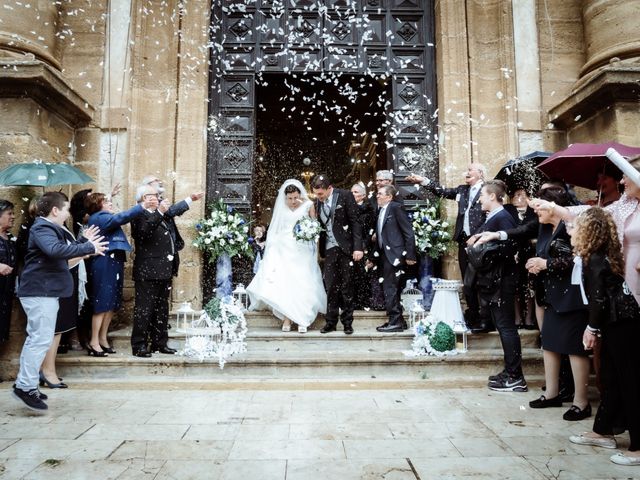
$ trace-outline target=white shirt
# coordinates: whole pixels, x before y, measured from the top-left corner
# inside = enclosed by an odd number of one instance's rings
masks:
[[[386,210],[388,203],[380,208],[378,219],[378,243],[381,247],[382,245],[382,230],[385,218]]]
[[[480,181],[474,185],[470,187],[469,194],[468,204],[465,210],[464,217],[463,226],[463,230],[466,235],[471,235],[470,226],[469,216],[469,212],[474,202],[473,202],[478,192],[482,187],[482,182]]]

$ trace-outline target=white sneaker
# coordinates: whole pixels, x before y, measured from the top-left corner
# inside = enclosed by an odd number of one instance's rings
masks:
[[[298,332],[301,333],[307,333],[307,327],[305,326],[299,325],[298,328]]]
[[[597,438],[585,435],[584,433],[579,435],[573,435],[569,437],[570,442],[575,444],[593,446],[611,449],[615,449],[617,445],[615,438],[609,437],[599,437]]]
[[[640,466],[640,457],[635,457],[627,456],[622,453],[617,453],[610,457],[611,461],[619,465],[632,466]]]

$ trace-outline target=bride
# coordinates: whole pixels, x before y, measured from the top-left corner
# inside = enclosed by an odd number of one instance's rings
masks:
[[[286,332],[290,331],[292,322],[298,324],[298,332],[305,333],[308,327],[315,319],[318,313],[326,313],[327,299],[319,266],[317,260],[315,243],[302,242],[295,239],[293,231],[296,222],[304,216],[315,216],[313,202],[309,200],[307,193],[301,182],[290,178],[280,187],[273,211],[272,219],[269,227],[263,259],[254,278],[247,288],[251,303],[251,310],[271,309],[276,317],[283,320],[282,330]]]

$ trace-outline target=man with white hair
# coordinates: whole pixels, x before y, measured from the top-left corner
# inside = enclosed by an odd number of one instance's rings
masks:
[[[162,180],[157,175],[147,175],[143,179],[141,184],[136,193],[136,201],[141,202],[145,191],[150,187],[158,194],[159,203],[157,211],[163,216],[163,226],[165,224],[173,242],[174,250],[172,254],[175,265],[175,275],[177,275],[180,261],[178,252],[184,248],[185,244],[175,223],[175,217],[180,216],[189,210],[191,203],[200,199],[204,196],[204,192],[198,192],[194,193],[182,200],[173,204],[167,199],[162,197],[165,190]],[[159,343],[151,343],[152,351],[158,351],[169,354],[175,353],[175,350],[166,345],[166,340],[169,334],[165,331]],[[162,323],[168,327],[168,321]]]
[[[419,175],[413,174],[409,175],[406,180],[415,184],[419,184],[435,195],[443,198],[455,200],[458,204],[458,212],[453,237],[458,243],[458,261],[463,279],[467,268],[468,260],[466,249],[468,240],[484,223],[486,219],[486,213],[482,209],[479,199],[486,170],[482,164],[475,162],[470,164],[464,175],[465,183],[453,188],[447,188],[442,186],[435,181]],[[475,327],[479,323],[487,324],[491,322],[481,322],[477,292],[465,290],[467,309],[465,313],[465,319],[469,327]]]

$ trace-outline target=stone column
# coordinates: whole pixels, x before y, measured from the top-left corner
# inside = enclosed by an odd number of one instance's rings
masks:
[[[640,2],[625,0],[583,0],[583,11],[584,33],[587,57],[586,62],[581,71],[581,76],[588,74],[601,66],[609,64],[612,60],[636,59],[640,59]]]
[[[559,130],[563,132],[565,144],[580,142],[595,143],[613,140],[637,146],[640,133],[640,115],[637,104],[639,92],[638,79],[640,72],[640,29],[637,24],[640,13],[640,2],[620,0],[583,0],[582,7],[583,26],[586,57],[580,71],[580,76],[567,96],[549,111],[549,121]]]
[[[192,193],[205,190],[207,145],[207,104],[209,75],[208,56],[210,9],[207,1],[185,3],[181,11],[177,96],[175,153],[174,167],[175,173],[174,201],[179,201]],[[185,301],[193,302],[194,307],[202,302],[202,255],[191,244],[195,232],[194,225],[196,220],[204,215],[205,205],[204,199],[193,204],[187,213],[175,220],[187,245],[181,253],[181,264],[178,278],[174,282],[172,299],[175,305]]]
[[[440,148],[439,152],[440,178],[441,183],[447,185],[457,185],[461,183],[461,172],[465,170],[472,159],[471,144],[471,131],[469,119],[471,110],[469,88],[468,41],[466,23],[465,0],[436,0],[435,5],[436,49],[437,78],[438,86],[439,136]],[[454,256],[445,256],[443,268],[447,278],[461,278],[457,260]],[[458,207],[452,202],[444,202],[450,221],[454,223]]]

